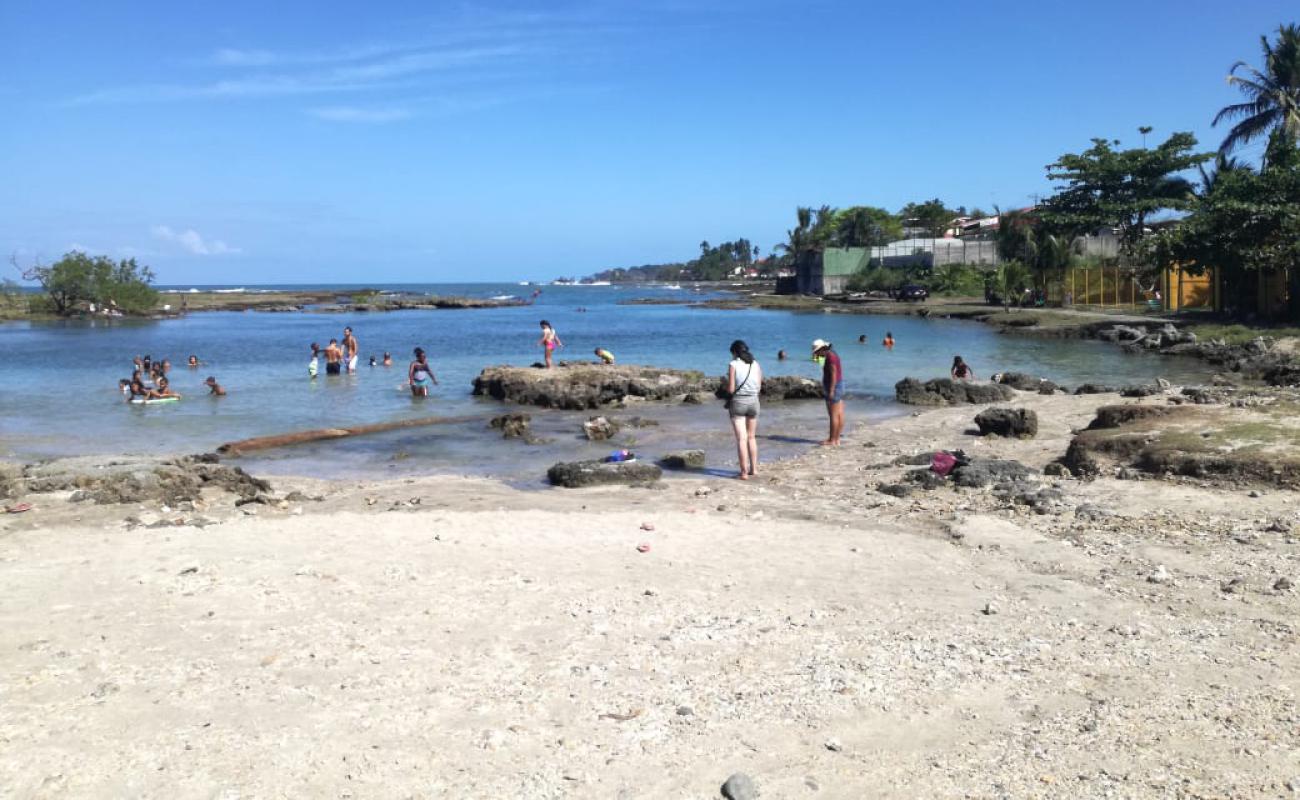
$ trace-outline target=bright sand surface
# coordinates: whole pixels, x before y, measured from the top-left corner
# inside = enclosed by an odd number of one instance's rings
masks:
[[[379,482],[274,481],[278,493],[295,487],[325,500],[238,509],[213,497],[208,527],[142,527],[123,518],[158,519],[159,509],[76,504],[42,494],[32,512],[0,518],[0,791],[4,797],[312,797],[711,798],[734,771],[750,774],[763,797],[1277,797],[1300,778],[1295,592],[1271,589],[1278,576],[1297,577],[1297,538],[1295,496],[1153,481],[1059,481],[1073,510],[1040,516],[981,491],[943,489],[898,499],[873,490],[908,468],[887,465],[894,457],[944,446],[1014,458],[1040,470],[1109,397],[1022,396],[1017,403],[1038,409],[1043,429],[1034,441],[984,440],[963,434],[976,408],[940,409],[851,431],[845,446],[767,467],[751,484],[717,477],[674,479],[652,488],[522,491],[477,478],[417,478]]]

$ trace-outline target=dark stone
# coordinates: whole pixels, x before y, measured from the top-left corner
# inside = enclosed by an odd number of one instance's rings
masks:
[[[906,471],[903,477],[904,480],[918,485],[922,488],[928,490],[932,490],[945,485],[946,481],[944,477],[937,474],[927,468]]]
[[[1114,387],[1102,384],[1088,383],[1084,383],[1075,389],[1074,394],[1079,395],[1093,394],[1112,393],[1118,390]]]
[[[1139,405],[1111,405],[1099,407],[1093,420],[1087,425],[1087,430],[1109,429],[1118,428],[1129,423],[1141,420],[1165,417],[1178,413],[1177,407],[1173,406]]]
[[[902,483],[892,484],[881,483],[876,486],[878,492],[895,497],[904,498],[908,496],[914,491],[914,487]]]
[[[501,430],[503,438],[527,438],[530,432],[531,415],[524,413],[509,413],[493,418],[490,422],[490,428]]]
[[[728,778],[721,787],[721,795],[728,800],[757,800],[759,795],[751,778],[744,773],[735,773]]]
[[[659,465],[667,469],[681,470],[686,469],[699,469],[705,467],[706,455],[703,450],[686,450],[666,454],[658,460]]]
[[[1066,465],[1059,461],[1055,461],[1047,464],[1044,469],[1044,475],[1048,476],[1063,477],[1071,477],[1072,473]]]
[[[976,459],[967,464],[955,467],[952,473],[954,483],[959,486],[970,488],[981,488],[1000,482],[1010,480],[1023,480],[1029,478],[1033,473],[1028,467],[1018,461],[993,459]]]
[[[1038,429],[1038,420],[1036,412],[1030,409],[991,408],[983,411],[974,418],[981,435],[996,435],[1006,437],[1030,438],[1036,436]]]
[[[604,416],[596,416],[583,423],[583,429],[588,439],[592,441],[603,441],[611,438],[619,432],[620,428],[619,423]]]
[[[552,485],[574,488],[601,485],[629,485],[649,483],[659,480],[662,476],[661,468],[653,464],[638,461],[626,462],[606,462],[594,461],[566,462],[557,463],[548,470],[548,479]]]
[[[1043,394],[1053,394],[1059,387],[1053,381],[1017,372],[1008,372],[997,375],[997,382],[1018,390]]]
[[[162,460],[133,457],[105,462],[87,458],[65,459],[25,466],[20,484],[22,490],[33,493],[80,490],[79,498],[99,504],[148,503],[176,506],[199,499],[204,488],[217,488],[245,498],[252,498],[272,490],[267,481],[249,475],[241,468],[222,465],[213,453]]]
[[[947,378],[933,379],[923,383],[917,379],[908,377],[898,382],[895,387],[897,401],[904,404],[939,406],[946,405],[981,404],[1008,401],[1014,398],[1014,393],[1010,387],[1000,384],[984,384],[960,382]]]
[[[1262,376],[1265,382],[1273,386],[1293,386],[1300,385],[1300,364],[1290,363],[1272,367],[1265,370]]]
[[[1159,394],[1163,391],[1157,384],[1146,384],[1144,385],[1132,385],[1126,386],[1120,389],[1120,393],[1122,397],[1136,398],[1145,397]]]
[[[911,455],[902,455],[895,458],[892,462],[893,465],[900,466],[928,466],[932,461],[934,452],[925,452]]]

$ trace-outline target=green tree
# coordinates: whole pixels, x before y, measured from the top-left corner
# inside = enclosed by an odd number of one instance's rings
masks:
[[[949,227],[952,219],[959,215],[954,211],[949,209],[938,197],[921,203],[908,203],[899,213],[905,226],[921,229],[925,237],[937,238],[943,236]]]
[[[44,290],[53,311],[62,316],[75,313],[85,304],[112,305],[127,313],[142,313],[153,309],[158,304],[158,295],[151,285],[155,277],[149,267],[138,265],[133,258],[115,262],[107,256],[90,256],[79,251],[72,251],[50,266],[37,265],[23,271],[23,279],[38,282]]]
[[[868,247],[879,246],[902,238],[902,225],[898,217],[882,208],[866,206],[854,206],[839,212],[837,221],[836,242],[841,247]]]
[[[1214,267],[1222,271],[1233,293],[1240,293],[1247,273],[1287,270],[1291,280],[1291,319],[1300,318],[1297,302],[1300,276],[1300,154],[1295,141],[1280,128],[1273,132],[1264,165],[1258,172],[1244,167],[1216,171],[1213,180],[1207,182],[1190,214],[1177,227],[1152,239],[1147,249],[1156,264],[1181,265],[1192,269]],[[1239,312],[1246,310],[1239,294],[1234,304]]]
[[[1178,132],[1156,148],[1116,149],[1118,143],[1094,137],[1092,147],[1078,154],[1066,153],[1048,167],[1048,178],[1066,184],[1039,208],[1039,216],[1052,229],[1072,235],[1091,234],[1105,227],[1118,228],[1122,253],[1133,256],[1143,236],[1148,218],[1161,210],[1185,210],[1192,206],[1195,200],[1192,183],[1178,174],[1210,160],[1211,154],[1193,152],[1197,142],[1192,133]]]
[[[1225,107],[1218,112],[1213,121],[1216,126],[1222,121],[1239,120],[1230,130],[1220,146],[1220,151],[1225,153],[1279,129],[1293,141],[1300,139],[1300,26],[1293,24],[1279,27],[1276,42],[1270,42],[1266,36],[1260,36],[1263,55],[1263,69],[1257,69],[1240,60],[1231,67],[1227,80],[1247,97],[1247,101]]]
[[[996,299],[1003,307],[1005,312],[1013,303],[1019,305],[1024,294],[1024,290],[1031,287],[1034,281],[1033,276],[1028,267],[1018,260],[1013,260],[1002,261],[989,277],[989,288]]]

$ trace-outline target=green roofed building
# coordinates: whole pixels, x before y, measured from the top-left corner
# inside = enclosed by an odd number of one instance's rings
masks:
[[[868,248],[828,248],[821,252],[802,253],[797,262],[796,292],[802,294],[826,295],[846,292],[849,279],[867,266],[869,255]]]

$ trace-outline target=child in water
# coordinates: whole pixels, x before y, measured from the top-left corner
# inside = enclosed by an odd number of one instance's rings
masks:
[[[973,371],[964,361],[960,355],[955,355],[951,369],[951,378],[958,380],[974,380],[975,378]]]
[[[886,349],[893,349],[895,342],[891,331],[890,333],[888,330],[882,343]]]
[[[216,380],[214,376],[210,376],[205,380],[205,385],[209,387],[211,396],[226,396],[226,391]]]
[[[311,358],[308,365],[308,372],[310,377],[313,378],[317,377],[319,366],[319,353],[320,349],[318,343],[313,342],[310,346],[311,348]]]

